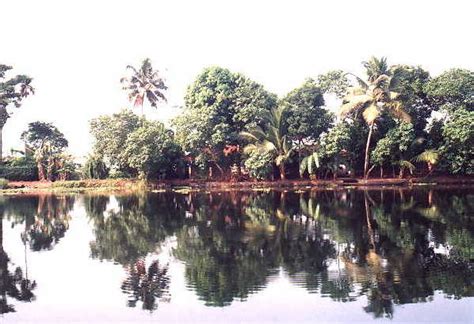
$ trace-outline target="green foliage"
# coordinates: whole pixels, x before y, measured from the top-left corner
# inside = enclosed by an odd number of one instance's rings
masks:
[[[367,82],[359,77],[355,76],[358,83],[358,87],[351,87],[344,99],[343,104],[340,109],[340,113],[342,117],[350,117],[355,118],[361,115],[369,127],[366,150],[365,148],[364,177],[368,176],[369,157],[371,138],[376,121],[385,116],[389,116],[395,120],[411,121],[411,117],[404,109],[403,103],[400,96],[398,84],[400,80],[399,71],[398,67],[393,67],[389,68],[385,58],[378,59],[373,57],[367,62],[363,62],[366,72],[368,78]]]
[[[474,72],[464,69],[451,69],[434,78],[425,85],[425,91],[427,92],[428,96],[436,105],[441,106],[447,110],[452,112],[458,108],[463,107],[470,111],[474,110]]]
[[[9,79],[6,79],[6,73],[13,68],[6,65],[0,64],[0,128],[2,128],[5,124],[10,115],[6,108],[12,105],[17,108],[20,107],[24,98],[35,92],[32,86],[31,87],[32,78],[25,75],[17,75]]]
[[[280,176],[283,181],[286,177],[285,168],[285,164],[290,158],[293,152],[293,145],[288,135],[288,131],[284,121],[284,107],[279,106],[269,111],[268,110],[264,116],[264,122],[263,126],[257,126],[253,129],[247,132],[241,132],[240,136],[250,142],[244,149],[244,153],[258,152],[258,154],[268,153],[272,155],[275,163],[280,168]]]
[[[68,145],[68,142],[63,133],[59,131],[57,127],[56,127],[51,123],[37,121],[28,124],[28,129],[21,134],[21,140],[25,142],[29,147],[36,151],[40,149],[46,145],[49,145],[54,153],[58,153],[63,151]]]
[[[378,141],[374,149],[371,154],[371,162],[377,165],[382,165],[386,163],[394,164],[404,159],[406,153],[411,147],[415,139],[414,129],[412,123],[400,122],[397,126],[389,130],[385,136],[385,137]]]
[[[258,180],[265,180],[269,178],[273,170],[273,155],[269,152],[261,152],[257,150],[252,150],[254,151],[249,152],[247,158],[245,159],[244,166],[248,171],[250,176]]]
[[[445,123],[442,130],[443,139],[443,143],[439,150],[442,157],[442,164],[445,169],[454,174],[474,174],[474,111],[470,111],[460,108],[455,110]]]
[[[334,116],[330,112],[323,108],[324,104],[323,92],[319,87],[318,83],[312,79],[307,79],[300,87],[293,90],[283,99],[281,103],[285,108],[285,121],[289,136],[294,139],[299,140],[305,139],[314,141],[318,140],[320,134],[326,131],[331,126]]]
[[[403,104],[404,110],[410,115],[412,124],[413,124],[416,136],[425,136],[424,132],[427,122],[427,121],[435,107],[428,99],[424,87],[430,80],[430,73],[418,66],[416,67],[404,65],[395,66],[397,78],[397,90],[399,94],[399,99]]]
[[[303,158],[300,163],[299,168],[299,173],[302,178],[304,174],[307,171],[310,176],[314,176],[316,169],[320,167],[319,159],[319,155],[317,152],[313,152],[313,153]]]
[[[7,189],[8,187],[9,180],[8,182],[8,180],[4,178],[0,178],[0,189]]]
[[[85,178],[90,179],[104,179],[108,177],[109,173],[109,171],[106,165],[103,161],[102,159],[97,156],[93,155],[90,155],[85,163],[83,167],[83,174]]]
[[[0,177],[7,179],[11,181],[38,181],[38,171],[37,167],[33,165],[17,166],[12,166],[4,165],[0,167]]]
[[[137,170],[140,178],[144,179],[155,178],[163,179],[165,177],[177,174],[183,155],[181,149],[174,141],[173,133],[165,129],[162,123],[155,121],[143,121],[141,126],[128,136],[123,149],[123,154],[129,166]]]
[[[55,126],[50,123],[40,122],[33,122],[28,125],[28,129],[22,133],[21,138],[25,143],[29,150],[33,151],[38,170],[38,178],[41,180],[54,180],[56,179],[65,180],[71,177],[71,174],[75,172],[75,165],[72,160],[72,158],[64,153],[65,148],[69,145],[63,134]]]
[[[341,99],[347,94],[347,91],[350,86],[350,83],[345,72],[341,70],[333,70],[335,71],[330,71],[325,74],[319,75],[317,79],[317,84],[323,93],[328,94],[333,94],[337,97]]]
[[[223,148],[227,145],[246,144],[239,136],[240,132],[251,129],[262,123],[264,113],[276,104],[276,96],[267,92],[263,87],[240,74],[218,67],[212,67],[204,70],[187,90],[185,98],[185,108],[183,114],[173,121],[176,128],[176,137],[179,144],[194,157],[203,160],[212,160],[218,162],[224,162]]]
[[[429,149],[424,151],[415,157],[414,160],[416,162],[423,162],[435,165],[437,164],[440,158],[440,155],[438,151],[431,149]]]
[[[325,159],[333,159],[338,156],[344,151],[350,150],[351,134],[351,126],[349,122],[344,121],[337,124],[329,130],[329,132],[322,137],[321,150],[321,157]]]
[[[124,155],[124,146],[130,134],[139,128],[142,122],[141,118],[129,110],[123,110],[117,114],[101,116],[95,119],[90,122],[90,131],[95,140],[94,147],[94,153],[99,158],[103,159],[111,170],[115,170],[113,169],[119,170],[128,175],[133,171],[129,169],[127,158]]]

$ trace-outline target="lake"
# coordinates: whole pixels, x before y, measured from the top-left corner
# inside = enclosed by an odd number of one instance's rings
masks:
[[[257,322],[367,322],[373,320],[395,322],[474,322],[474,194],[472,187],[440,188],[422,187],[418,189],[387,188],[382,190],[341,189],[335,190],[195,192],[186,191],[127,194],[24,195],[0,197],[1,236],[0,263],[0,322],[7,322]]]

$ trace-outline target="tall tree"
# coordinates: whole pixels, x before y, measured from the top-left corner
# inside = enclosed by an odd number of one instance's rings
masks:
[[[124,90],[128,92],[129,100],[133,103],[134,107],[140,107],[143,116],[143,105],[146,98],[151,106],[156,108],[159,102],[167,100],[163,92],[167,89],[164,80],[160,75],[158,70],[153,69],[150,58],[146,58],[138,69],[130,65],[126,67],[134,73],[129,77],[123,77],[121,81]]]
[[[195,159],[195,163],[204,169],[208,164],[224,165],[239,162],[231,159],[239,159],[240,153],[231,157],[226,157],[224,153],[225,146],[242,146],[247,143],[239,137],[239,133],[261,124],[264,113],[276,104],[276,96],[266,91],[263,86],[253,81],[241,74],[231,72],[227,69],[219,67],[211,67],[205,69],[188,88],[185,98],[185,108],[183,114],[174,121],[177,139],[185,151],[190,153]]]
[[[8,111],[7,108],[11,106],[18,108],[21,106],[23,99],[29,95],[34,93],[33,87],[31,86],[32,78],[25,75],[18,75],[9,79],[6,78],[6,73],[13,68],[10,66],[0,64],[0,162],[3,156],[2,154],[3,140],[2,135],[4,126],[11,115]]]
[[[364,177],[368,176],[369,156],[370,142],[376,120],[381,117],[383,113],[387,113],[395,118],[410,122],[411,120],[410,116],[404,111],[402,103],[399,99],[400,94],[396,91],[398,87],[397,69],[388,69],[385,58],[380,59],[372,58],[367,62],[363,62],[366,72],[368,78],[367,82],[356,76],[359,86],[351,88],[344,99],[344,103],[341,107],[341,116],[346,116],[350,113],[362,112],[362,115],[369,127],[369,131],[366,144],[364,168]]]

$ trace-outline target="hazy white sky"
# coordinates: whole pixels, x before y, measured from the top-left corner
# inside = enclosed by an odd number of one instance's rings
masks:
[[[127,64],[138,65],[143,58],[150,57],[155,67],[163,72],[169,87],[169,106],[182,104],[185,88],[205,66],[219,65],[245,74],[279,95],[283,95],[306,79],[336,68],[361,73],[360,62],[374,55],[388,57],[390,63],[419,64],[435,75],[451,67],[461,67],[474,70],[474,56],[472,15],[474,8],[474,1],[353,1],[290,1],[142,1],[138,0],[120,1],[94,1],[0,0],[0,63],[14,65],[14,72],[33,76],[37,94],[26,99],[21,109],[14,109],[14,114],[4,127],[4,142],[5,154],[12,147],[22,148],[18,138],[29,122],[38,120],[54,122],[70,141],[70,151],[78,157],[87,154],[91,144],[87,122],[96,116],[112,113],[130,105],[119,83]],[[153,113],[150,107],[145,108],[149,117],[165,121],[179,111],[163,106]]]

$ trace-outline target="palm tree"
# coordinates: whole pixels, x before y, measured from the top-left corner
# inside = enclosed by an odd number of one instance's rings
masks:
[[[364,119],[369,126],[369,130],[365,152],[364,173],[364,177],[367,178],[368,174],[370,141],[376,120],[381,116],[384,111],[388,112],[393,118],[404,120],[410,122],[411,118],[404,110],[397,91],[398,76],[396,68],[388,69],[385,57],[379,60],[373,57],[367,62],[363,62],[368,78],[367,82],[356,76],[355,76],[359,86],[350,88],[344,100],[340,113],[343,117],[352,112],[361,112]]]
[[[2,134],[4,126],[11,114],[8,112],[7,107],[12,105],[16,107],[20,107],[23,99],[29,95],[34,93],[33,87],[31,86],[32,78],[25,75],[18,75],[10,79],[6,80],[5,73],[13,68],[10,66],[0,64],[0,162],[2,159],[2,151],[3,141]]]
[[[275,164],[279,167],[281,181],[286,179],[285,163],[290,157],[293,151],[292,143],[287,134],[287,129],[283,120],[284,107],[279,106],[266,112],[266,113],[263,117],[264,125],[255,127],[255,128],[247,132],[241,132],[240,135],[251,142],[244,149],[244,153],[258,152],[262,154],[267,153],[271,153],[274,157]]]
[[[129,77],[123,77],[121,81],[124,90],[128,92],[129,100],[133,103],[134,107],[140,106],[143,115],[143,107],[144,101],[146,98],[152,107],[157,107],[157,104],[161,101],[167,102],[167,100],[163,92],[168,89],[158,71],[153,69],[150,59],[146,58],[142,63],[139,69],[129,65],[125,68],[132,70],[133,74]]]
[[[428,175],[432,173],[434,167],[438,162],[440,158],[440,156],[439,152],[433,149],[428,149],[421,153],[413,159],[416,162],[422,162],[427,163],[428,171]]]

